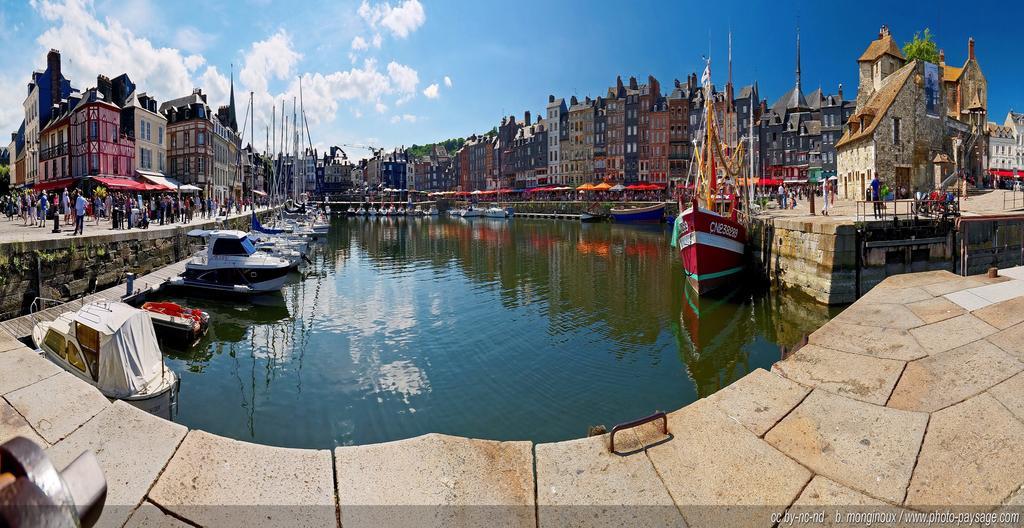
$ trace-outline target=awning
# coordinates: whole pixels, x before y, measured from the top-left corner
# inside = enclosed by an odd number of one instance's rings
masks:
[[[152,190],[145,184],[129,178],[113,177],[94,177],[92,179],[107,187],[108,189],[117,190],[142,191]]]
[[[166,177],[157,172],[141,170],[136,170],[136,173],[141,177],[151,183],[162,187],[163,189],[173,191],[178,189],[181,184],[172,178]]]
[[[592,183],[587,182],[577,187],[576,189],[580,191],[586,191],[593,190],[594,186]]]
[[[35,184],[32,188],[33,191],[45,191],[54,189],[70,187],[74,185],[75,179],[71,178],[64,179],[46,181]]]
[[[603,182],[593,187],[593,190],[598,191],[603,191],[608,190],[612,188],[612,186],[605,182]]]
[[[1011,177],[1015,176],[1014,170],[1001,169],[990,169],[989,171],[992,175],[1000,177]]]
[[[202,190],[198,187],[190,184],[184,184],[186,185],[181,185],[178,189],[179,191],[184,192],[198,192]]]

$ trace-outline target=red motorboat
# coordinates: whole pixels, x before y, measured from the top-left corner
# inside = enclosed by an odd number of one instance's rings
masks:
[[[734,204],[723,204],[731,213],[727,216],[701,207],[696,199],[690,207],[681,213],[678,220],[676,245],[679,250],[687,280],[697,293],[703,294],[729,284],[735,284],[737,275],[743,271],[745,263],[746,228],[737,219]]]
[[[142,309],[150,312],[154,327],[159,337],[173,345],[193,346],[207,333],[209,325],[209,314],[198,309],[185,307],[172,302],[147,302],[142,305]]]

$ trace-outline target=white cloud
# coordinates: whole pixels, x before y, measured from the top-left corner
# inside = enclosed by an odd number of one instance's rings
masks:
[[[404,94],[411,94],[415,92],[419,81],[417,71],[411,67],[392,61],[387,66],[388,74],[397,91]]]
[[[396,124],[400,122],[401,121],[401,117],[397,115],[394,115],[390,120],[390,121],[392,124]]]
[[[453,83],[450,77],[446,76],[444,78],[444,83],[447,88],[452,88],[453,84]]]
[[[357,36],[352,39],[351,45],[351,49],[354,50],[359,51],[368,49],[369,45],[365,39],[361,36]]]
[[[439,85],[436,83],[430,85],[425,89],[421,92],[429,99],[435,99],[439,97]]]
[[[249,89],[258,92],[267,92],[269,79],[285,79],[293,76],[293,68],[303,56],[293,49],[291,39],[287,32],[282,29],[267,39],[253,43],[245,56],[244,66],[240,73],[240,79]]]
[[[204,51],[216,41],[216,36],[205,33],[192,26],[182,26],[176,30],[175,34],[172,40],[175,46],[185,51],[192,53],[200,53]]]
[[[417,116],[410,114],[404,114],[400,115],[395,115],[391,117],[390,121],[393,125],[401,122],[415,123],[417,120]]]
[[[390,3],[386,2],[371,5],[367,0],[363,0],[357,12],[372,28],[382,27],[398,38],[404,39],[425,23],[426,18],[424,8],[418,0],[405,0],[393,7]]]
[[[382,37],[380,33],[376,33],[373,37],[372,42],[373,46],[378,49],[381,48],[382,44]]]
[[[191,72],[195,71],[207,61],[202,55],[194,54],[186,57],[184,63],[187,70]]]
[[[209,66],[197,80],[198,84],[206,94],[211,107],[215,109],[219,106],[228,102],[230,85],[228,77],[219,72],[216,66]],[[240,105],[243,103],[236,100],[236,105]],[[238,116],[238,120],[242,120],[242,116]]]
[[[386,105],[378,101],[375,105],[375,110],[379,113],[383,113],[387,112],[388,108]]]

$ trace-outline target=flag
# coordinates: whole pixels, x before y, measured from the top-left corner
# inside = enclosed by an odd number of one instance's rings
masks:
[[[701,78],[701,82],[702,86],[707,87],[709,86],[711,79],[710,64],[710,60],[708,60],[706,66],[704,70]]]

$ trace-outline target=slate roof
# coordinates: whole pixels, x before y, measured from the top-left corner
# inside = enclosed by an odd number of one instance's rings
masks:
[[[872,116],[870,123],[864,128],[853,131],[853,127],[849,128],[835,145],[837,149],[846,144],[872,135],[875,129],[898,95],[915,69],[916,61],[912,61],[889,76],[883,82],[883,86],[873,94],[864,105],[864,107],[851,116],[850,121],[855,123],[861,115]]]
[[[884,55],[888,54],[900,59],[906,60],[890,33],[871,42],[866,50],[858,60],[858,62],[873,62]]]
[[[785,114],[787,110],[804,110],[811,109],[803,93],[795,86],[790,91],[776,101],[772,106],[772,110],[781,115]]]

